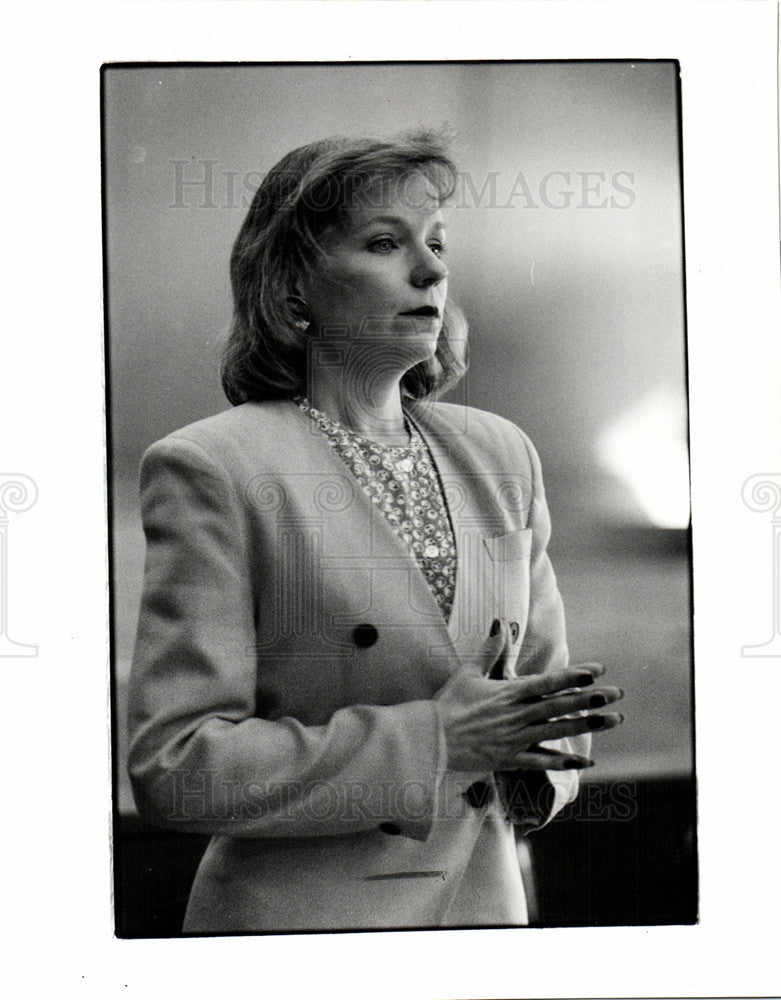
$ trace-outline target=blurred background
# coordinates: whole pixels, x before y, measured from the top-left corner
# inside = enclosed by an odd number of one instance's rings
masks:
[[[677,64],[671,61],[109,67],[104,70],[104,192],[107,265],[107,338],[114,621],[113,633],[118,932],[131,937],[174,933],[204,839],[148,830],[135,813],[125,773],[125,693],[139,603],[144,550],[137,500],[139,458],[149,444],[175,428],[228,407],[218,377],[220,347],[232,312],[227,263],[234,239],[261,177],[291,148],[331,135],[386,135],[420,125],[451,127],[461,182],[447,214],[451,294],[469,319],[471,367],[467,378],[449,398],[504,415],[528,432],[541,454],[554,530],[550,551],[566,605],[572,660],[604,662],[610,681],[626,688],[624,726],[595,740],[595,760],[579,803],[530,840],[538,919],[541,924],[687,923],[696,918],[687,423]]]

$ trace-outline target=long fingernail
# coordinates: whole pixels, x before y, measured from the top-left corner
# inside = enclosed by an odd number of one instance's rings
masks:
[[[597,708],[605,706],[607,704],[607,700],[605,696],[601,693],[592,695],[589,699],[589,706],[593,708]]]
[[[492,623],[490,630],[490,635],[491,637],[495,636],[499,633],[501,626],[500,620],[497,617]]]
[[[583,672],[576,675],[576,685],[580,687],[587,686],[594,682],[594,678],[592,674],[588,672]]]
[[[602,728],[606,725],[606,719],[601,716],[591,716],[587,718],[586,723],[589,729],[596,730]]]
[[[594,766],[594,761],[575,757],[566,757],[563,763],[565,767],[570,768],[585,769]]]

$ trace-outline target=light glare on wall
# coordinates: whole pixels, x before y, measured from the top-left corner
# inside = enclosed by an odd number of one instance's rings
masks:
[[[597,457],[605,469],[625,483],[643,513],[652,524],[661,528],[674,529],[687,528],[690,517],[689,473],[685,410],[680,396],[668,387],[661,387],[642,398],[601,431],[596,442]]]

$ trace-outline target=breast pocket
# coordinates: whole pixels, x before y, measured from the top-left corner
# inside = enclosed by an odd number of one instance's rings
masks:
[[[532,530],[527,528],[501,535],[484,537],[483,543],[488,555],[488,566],[494,616],[505,620],[513,632],[514,645],[520,644],[524,637],[528,619],[530,592],[530,562],[532,543]]]

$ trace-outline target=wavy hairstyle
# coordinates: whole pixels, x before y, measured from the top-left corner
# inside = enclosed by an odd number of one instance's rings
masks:
[[[223,352],[221,371],[223,389],[233,406],[251,400],[289,397],[306,390],[309,333],[301,329],[300,305],[295,306],[299,280],[311,273],[325,257],[320,241],[327,229],[344,222],[354,201],[370,184],[398,181],[417,171],[427,177],[441,205],[454,194],[458,173],[440,133],[419,131],[388,140],[335,138],[317,142],[292,150],[269,171],[258,189],[234,245],[229,266],[234,303],[233,321]],[[457,383],[466,371],[466,320],[456,306],[448,301],[445,306],[442,327],[434,356],[410,368],[401,381],[402,394],[418,399],[439,395]]]

